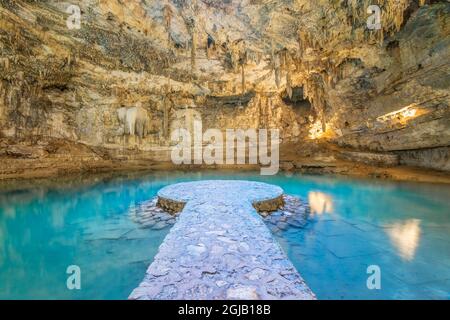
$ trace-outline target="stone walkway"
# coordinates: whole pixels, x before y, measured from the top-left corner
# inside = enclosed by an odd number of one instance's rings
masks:
[[[281,188],[263,183],[244,181],[200,181],[172,185],[159,190],[158,197],[186,203],[176,223],[162,244],[142,283],[130,295],[129,299],[316,299],[314,295],[286,256],[253,206],[254,203],[280,198],[284,192]]]

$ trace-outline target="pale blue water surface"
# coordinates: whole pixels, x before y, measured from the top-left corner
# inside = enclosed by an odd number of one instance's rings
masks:
[[[320,299],[450,299],[450,187],[441,185],[349,179],[330,176],[281,175],[266,178],[256,173],[210,172],[193,173],[173,172],[157,173],[108,176],[72,177],[50,181],[38,180],[31,182],[3,182],[0,186],[0,299],[125,299],[141,280],[169,229],[156,230],[146,229],[131,220],[128,214],[130,208],[155,196],[157,191],[164,186],[181,181],[208,179],[243,179],[263,181],[281,186],[286,193],[299,196],[310,203],[311,209],[307,224],[301,228],[273,229],[276,238],[305,280]],[[68,290],[66,284],[67,277],[66,268],[75,264],[81,268],[81,290]],[[381,289],[369,290],[366,284],[368,276],[367,267],[371,265],[377,265],[381,271]]]

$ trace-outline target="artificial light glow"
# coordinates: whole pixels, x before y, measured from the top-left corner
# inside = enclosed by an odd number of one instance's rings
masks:
[[[393,112],[391,112],[377,118],[377,121],[384,122],[392,120],[405,120],[416,117],[424,113],[425,112],[418,112],[421,110],[417,109],[417,104],[413,104]]]
[[[408,109],[402,112],[403,117],[414,117],[416,115],[417,111],[416,109],[412,108],[413,109]]]
[[[317,120],[317,121],[312,124],[310,129],[309,132],[309,137],[312,139],[317,139],[321,138],[324,134],[324,133],[321,122]]]

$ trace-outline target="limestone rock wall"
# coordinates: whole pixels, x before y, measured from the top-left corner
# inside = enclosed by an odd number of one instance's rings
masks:
[[[40,136],[48,136],[72,140],[96,146],[106,146],[112,148],[135,144],[141,149],[168,144],[171,128],[175,127],[181,116],[184,123],[186,110],[198,112],[205,115],[205,127],[222,128],[242,128],[254,126],[258,121],[253,115],[255,108],[246,108],[251,99],[242,99],[233,80],[210,81],[213,75],[189,74],[186,64],[190,50],[176,48],[161,39],[166,31],[161,25],[159,15],[164,8],[158,5],[146,7],[139,1],[122,4],[116,1],[72,1],[82,9],[82,23],[80,31],[67,29],[65,9],[72,3],[56,1],[37,2],[23,1],[1,1],[2,78],[0,95],[1,133],[4,137],[22,139]],[[117,110],[121,107],[133,106],[140,101],[148,111],[151,123],[148,137],[139,143],[132,138],[124,142],[122,129],[117,118]],[[275,122],[281,119],[282,104],[276,104],[276,111],[267,106],[271,103],[267,98],[262,112],[266,122]],[[207,118],[219,115],[220,122],[215,123]],[[217,61],[210,61],[216,68],[223,69]],[[271,113],[277,113],[278,120],[272,118]],[[199,67],[203,65],[204,57],[198,63]],[[215,101],[215,91],[221,94]],[[298,135],[298,129],[288,135]],[[252,105],[256,104],[259,100],[252,100]]]
[[[128,148],[147,151],[169,146],[170,131],[180,126],[189,127],[195,119],[202,119],[204,128],[279,128],[283,142],[296,143],[300,148],[326,141],[346,150],[398,153],[402,163],[448,170],[448,148],[450,144],[450,70],[449,1],[419,0],[378,0],[373,2],[381,7],[381,30],[367,29],[369,1],[243,0],[218,1],[150,0],[18,1],[0,0],[0,136],[7,144],[28,143],[55,138],[113,150]],[[148,135],[141,140],[136,137],[126,137],[117,116],[118,108],[134,106],[139,103],[147,110],[150,124]],[[78,5],[81,10],[81,29],[69,29],[67,24],[69,5]],[[429,159],[439,156],[439,166]]]

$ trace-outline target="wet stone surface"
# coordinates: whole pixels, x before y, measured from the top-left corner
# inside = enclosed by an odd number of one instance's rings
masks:
[[[143,228],[149,228],[155,230],[159,230],[164,228],[169,227],[175,224],[178,214],[171,214],[165,211],[161,208],[157,206],[158,197],[153,198],[153,199],[143,202],[138,205],[134,207],[129,209],[129,216],[132,221],[139,224]]]
[[[302,229],[306,227],[308,223],[308,216],[310,212],[310,207],[299,198],[294,196],[288,195],[283,195],[284,205],[276,211],[272,212],[260,212],[260,214],[264,219],[264,221],[269,228],[273,233],[277,233],[281,231],[285,230],[289,228],[298,228]]]
[[[172,185],[160,190],[158,196],[186,203],[175,224],[161,245],[140,286],[131,293],[129,299],[315,299],[314,295],[286,256],[253,206],[255,202],[279,198],[284,193],[281,188],[263,183],[244,181],[202,181]],[[288,212],[285,204],[283,213],[274,212],[275,216]]]

